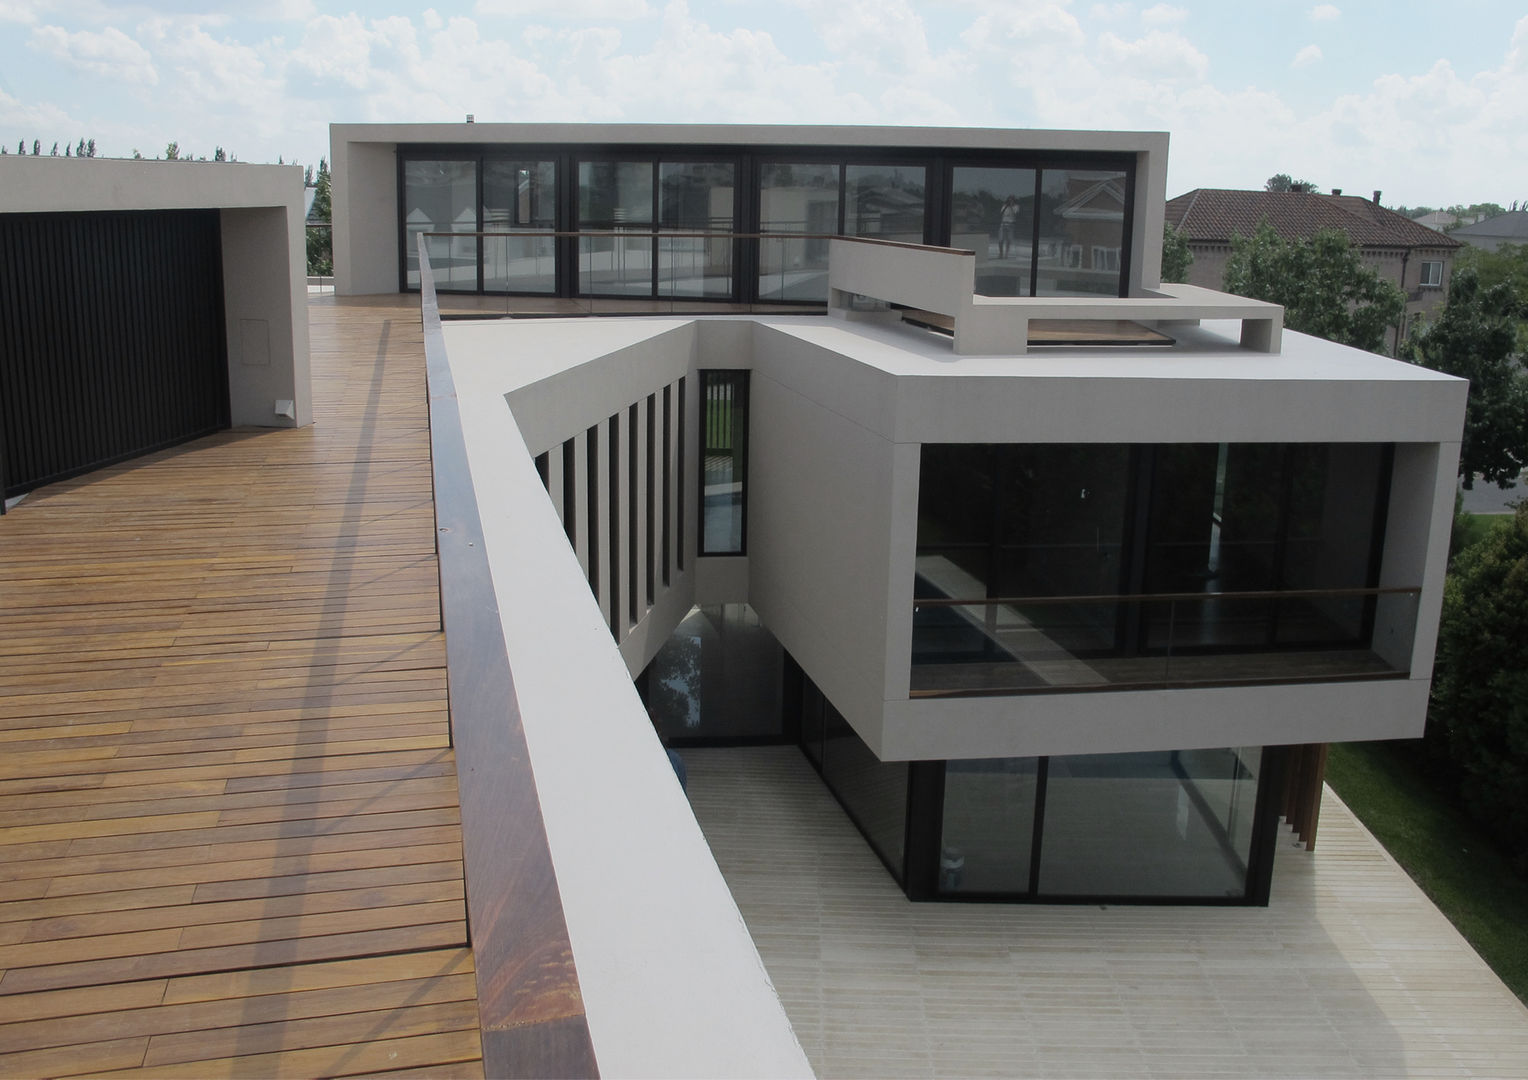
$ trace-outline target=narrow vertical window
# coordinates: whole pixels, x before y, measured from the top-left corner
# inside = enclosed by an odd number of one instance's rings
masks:
[[[673,481],[671,463],[673,459],[672,428],[672,387],[665,386],[663,390],[662,443],[662,506],[661,551],[662,582],[665,587],[671,584],[672,519],[671,514]]]
[[[599,553],[600,549],[599,512],[599,429],[597,424],[588,429],[586,435],[586,528],[588,559],[588,578],[597,599],[603,600],[600,589]]]
[[[629,406],[627,413],[627,490],[628,576],[627,583],[628,615],[631,623],[635,624],[639,617],[639,589],[640,555],[639,534],[640,524],[639,443],[638,420],[640,407],[635,403]]]
[[[685,485],[684,478],[686,474],[686,380],[682,376],[677,382],[677,428],[676,451],[677,457],[676,474],[678,479],[676,491],[678,528],[676,558],[678,570],[683,571],[685,564]]]
[[[645,460],[646,476],[646,505],[645,528],[646,551],[645,568],[646,601],[648,606],[652,606],[655,600],[655,588],[654,561],[656,557],[655,534],[656,481],[655,476],[656,412],[656,394],[649,394],[646,403],[646,456]]]
[[[702,370],[700,374],[701,398],[701,433],[699,551],[700,555],[739,555],[745,553],[748,390],[748,372],[739,370]]]
[[[562,501],[564,528],[570,544],[576,548],[576,459],[575,440],[571,438],[564,441],[561,451],[562,459]]]
[[[608,547],[609,619],[613,637],[619,642],[622,630],[621,577],[620,555],[621,551],[620,518],[620,452],[621,448],[620,417],[619,413],[608,417],[609,433],[607,448],[608,486],[607,496],[608,508]]]

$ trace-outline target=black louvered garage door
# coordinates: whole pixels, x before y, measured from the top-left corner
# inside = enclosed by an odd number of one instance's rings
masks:
[[[6,496],[227,427],[228,400],[218,211],[196,211],[0,214],[0,484]]]

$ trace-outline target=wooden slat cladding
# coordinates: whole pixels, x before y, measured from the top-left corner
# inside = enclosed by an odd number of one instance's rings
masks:
[[[316,424],[306,429],[222,433],[39,490],[0,520],[0,1057],[0,1076],[57,1076],[125,1071],[149,1075],[349,1075],[413,1069],[432,1076],[482,1076],[476,973],[467,938],[455,755],[450,746],[434,540],[423,359],[417,307],[323,302],[310,308]]]
[[[213,210],[0,214],[0,484],[7,496],[227,427],[228,403],[219,214]]]

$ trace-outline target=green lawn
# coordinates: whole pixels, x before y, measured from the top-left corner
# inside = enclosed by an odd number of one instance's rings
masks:
[[[1528,1003],[1528,885],[1476,826],[1429,784],[1408,755],[1386,743],[1332,744],[1326,777],[1329,784],[1519,998]]]
[[[1489,532],[1493,525],[1508,519],[1512,515],[1502,514],[1461,514],[1462,526],[1459,547],[1460,552],[1480,541]]]

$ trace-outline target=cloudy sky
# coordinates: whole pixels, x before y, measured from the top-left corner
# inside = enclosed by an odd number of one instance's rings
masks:
[[[362,9],[314,0],[162,0],[0,0],[0,143],[96,140],[103,155],[160,154],[169,140],[208,158],[219,144],[244,161],[313,161],[326,152],[329,121],[498,121],[814,122],[1170,130],[1172,134],[1170,195],[1198,186],[1257,187],[1275,171],[1360,194],[1383,188],[1386,204],[1528,200],[1528,17],[1523,0],[1415,0],[1096,2],[1089,0],[668,0],[469,0],[427,8],[381,0]]]

